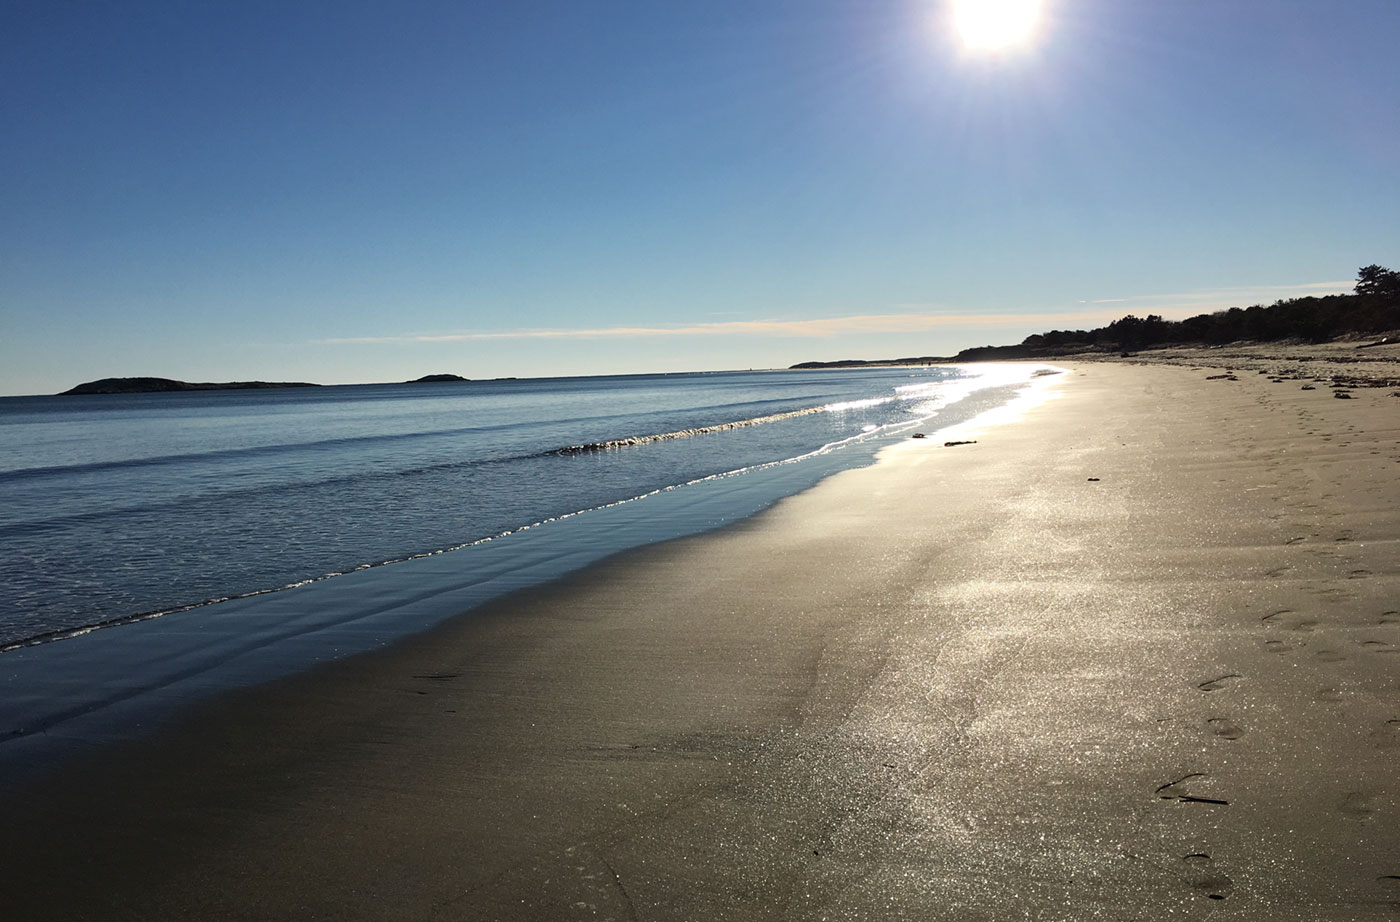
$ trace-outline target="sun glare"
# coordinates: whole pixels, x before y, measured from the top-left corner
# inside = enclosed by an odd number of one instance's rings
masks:
[[[965,46],[974,51],[998,51],[1007,50],[1027,44],[1035,35],[1041,16],[1042,0],[952,0],[953,20]]]

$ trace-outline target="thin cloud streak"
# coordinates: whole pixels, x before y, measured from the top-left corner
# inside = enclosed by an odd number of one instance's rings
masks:
[[[1203,302],[1220,304],[1225,307],[1239,306],[1244,307],[1266,299],[1273,300],[1283,298],[1348,293],[1353,289],[1355,282],[1349,280],[1289,285],[1239,286],[1182,293],[1131,296],[1096,300],[1088,303],[1159,303],[1164,305],[1182,307]]]
[[[717,321],[675,325],[602,327],[570,329],[535,329],[329,338],[314,341],[325,345],[423,344],[525,340],[613,339],[703,336],[761,336],[799,338],[825,338],[839,335],[917,333],[945,328],[1020,329],[1076,328],[1107,323],[1122,316],[1124,307],[1055,312],[1017,312],[970,314],[897,313],[796,320]],[[1244,286],[1174,294],[1128,296],[1080,303],[1124,305],[1161,314],[1169,319],[1182,319],[1190,315],[1287,297],[1349,292],[1353,281],[1267,286]]]
[[[1107,312],[1070,312],[1062,313],[985,314],[967,315],[888,314],[786,321],[771,320],[710,322],[676,326],[595,328],[589,329],[548,329],[368,337],[346,337],[321,340],[324,344],[392,344],[437,343],[507,340],[667,337],[678,336],[719,336],[726,335],[822,338],[841,334],[922,332],[943,327],[1011,327],[1084,321],[1088,319],[1111,319],[1114,315]]]

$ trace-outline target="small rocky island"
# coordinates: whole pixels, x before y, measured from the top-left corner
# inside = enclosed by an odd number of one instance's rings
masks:
[[[257,381],[210,383],[195,383],[156,377],[115,377],[90,381],[63,392],[60,396],[152,393],[198,391],[320,387],[325,385],[307,382],[271,382]],[[453,374],[431,374],[403,383],[408,384],[470,382],[468,378]]]
[[[194,383],[155,377],[124,377],[120,378],[106,378],[84,383],[64,392],[59,396],[82,395],[148,393],[193,391],[317,387],[322,385],[304,382],[264,382],[260,381],[213,383]]]

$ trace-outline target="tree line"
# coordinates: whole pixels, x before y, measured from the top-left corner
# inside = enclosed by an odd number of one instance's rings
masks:
[[[1062,353],[1089,350],[1128,350],[1179,344],[1217,345],[1237,341],[1301,340],[1314,343],[1327,341],[1348,334],[1369,334],[1400,330],[1400,273],[1375,264],[1360,268],[1353,293],[1284,299],[1267,306],[1236,307],[1172,322],[1154,314],[1141,318],[1131,314],[1093,330],[1054,330],[1029,336],[1018,346],[985,346],[961,351],[958,360]]]

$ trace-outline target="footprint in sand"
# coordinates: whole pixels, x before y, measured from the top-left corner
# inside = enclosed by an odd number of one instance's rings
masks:
[[[1229,718],[1221,717],[1215,717],[1207,719],[1207,724],[1214,736],[1229,740],[1236,740],[1245,735],[1245,730]]]
[[[1368,820],[1376,809],[1374,796],[1362,792],[1349,792],[1337,808],[1341,813],[1360,820]]]
[[[1300,632],[1311,632],[1318,624],[1317,620],[1309,618],[1289,618],[1296,614],[1292,609],[1280,609],[1260,618],[1261,623],[1269,627],[1284,626],[1293,631]]]
[[[1289,565],[1284,565],[1264,572],[1263,576],[1267,578],[1276,578],[1283,575],[1293,568]]]
[[[1361,579],[1370,577],[1372,575],[1371,571],[1364,569],[1355,569],[1350,572],[1348,576],[1349,579]]]
[[[1266,640],[1263,645],[1266,651],[1278,654],[1289,652],[1297,648],[1293,645],[1291,645],[1280,640]]]
[[[1229,877],[1216,869],[1210,855],[1203,852],[1186,855],[1181,859],[1184,867],[1183,876],[1193,889],[1204,893],[1210,900],[1225,900],[1234,886]]]
[[[1381,749],[1387,749],[1400,748],[1400,719],[1391,719],[1370,734],[1370,739],[1375,747]]]
[[[1321,662],[1332,663],[1343,661],[1347,659],[1346,655],[1338,651],[1330,649],[1323,649],[1315,652],[1314,657]]]
[[[1340,690],[1333,687],[1325,687],[1317,690],[1315,696],[1318,700],[1329,703],[1337,703],[1343,700],[1343,696]]]
[[[1387,642],[1375,640],[1358,641],[1358,645],[1369,652],[1388,654],[1400,652],[1395,645]]]
[[[1238,674],[1230,673],[1197,684],[1197,688],[1205,692],[1213,692],[1221,689],[1225,687],[1233,680],[1238,680],[1243,677]]]
[[[1400,611],[1393,610],[1382,613],[1378,622],[1382,625],[1396,624],[1400,622]]]

